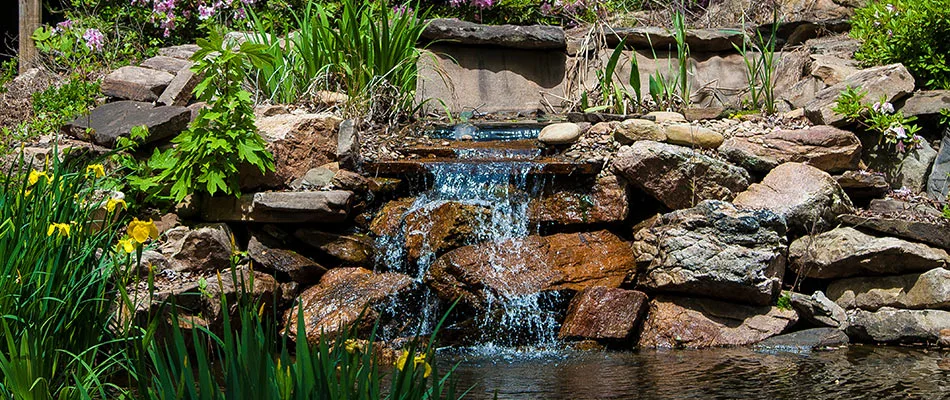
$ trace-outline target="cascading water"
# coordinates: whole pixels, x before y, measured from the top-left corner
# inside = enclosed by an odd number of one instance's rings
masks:
[[[424,163],[429,175],[423,186],[427,188],[419,194],[403,214],[404,224],[406,216],[421,214],[425,216],[447,203],[455,203],[481,210],[470,223],[471,234],[464,244],[491,242],[497,244],[487,256],[493,270],[499,273],[523,270],[527,264],[541,262],[526,254],[522,254],[518,242],[539,229],[529,222],[529,204],[532,198],[538,197],[545,181],[532,176],[538,165],[530,161],[540,156],[540,149],[489,148],[457,149],[455,159]],[[487,292],[487,308],[475,318],[482,336],[480,345],[490,347],[520,345],[546,346],[555,342],[558,324],[548,305],[556,295],[539,293],[507,292],[501,287],[497,292]],[[429,220],[427,224],[413,225],[412,230],[400,229],[396,235],[378,237],[378,248],[387,250],[379,262],[379,268],[406,273],[421,281],[438,256],[425,239],[418,259],[409,261],[406,236],[411,235],[427,237],[433,221]],[[430,328],[438,316],[438,305],[433,294],[425,294],[424,322]],[[505,131],[506,138],[513,139],[537,135],[537,128],[530,132],[518,131]]]

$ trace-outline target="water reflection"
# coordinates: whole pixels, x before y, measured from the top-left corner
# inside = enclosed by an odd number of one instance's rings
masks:
[[[950,398],[950,352],[871,346],[853,346],[844,350],[806,354],[781,353],[769,354],[742,348],[728,349],[625,352],[559,352],[530,357],[515,357],[510,354],[467,351],[442,355],[443,368],[461,362],[455,374],[461,388],[474,387],[467,399],[491,399],[497,389],[498,399],[736,399],[937,399]]]

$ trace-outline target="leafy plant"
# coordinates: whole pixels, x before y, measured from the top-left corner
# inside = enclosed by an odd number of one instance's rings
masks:
[[[595,71],[598,83],[600,105],[592,107],[589,106],[590,99],[587,93],[582,94],[582,106],[585,112],[594,112],[607,110],[619,114],[625,114],[630,107],[635,110],[639,108],[642,100],[640,84],[639,67],[635,53],[631,56],[630,61],[631,70],[628,82],[634,92],[635,97],[631,98],[630,94],[622,84],[617,84],[614,79],[620,79],[617,67],[626,43],[625,37],[613,51],[604,68]]]
[[[751,41],[748,35],[744,35],[742,45],[732,44],[744,59],[750,96],[749,103],[752,109],[761,110],[768,114],[776,113],[774,91],[774,81],[773,77],[775,70],[777,35],[779,23],[776,13],[771,26],[769,37],[766,39],[763,35],[761,30],[757,31],[755,39]],[[748,42],[752,42],[752,48],[757,54],[749,54]]]
[[[783,291],[781,295],[777,300],[776,307],[782,310],[792,310],[791,296],[791,292],[787,291]]]
[[[679,87],[680,97],[684,107],[688,107],[690,102],[689,65],[690,50],[688,45],[685,40],[686,32],[686,24],[684,14],[680,10],[673,13],[672,21],[674,29],[673,33],[676,43],[678,67],[677,82]]]
[[[869,65],[878,64],[903,63],[924,87],[935,89],[950,89],[950,60],[947,56],[950,52],[950,10],[945,0],[873,0],[857,10],[851,20],[851,35],[863,42],[860,49],[855,53],[855,58]]]
[[[79,76],[73,76],[68,82],[59,87],[53,86],[41,92],[33,93],[32,100],[33,115],[30,120],[20,124],[15,128],[6,130],[5,134],[21,140],[37,137],[43,135],[53,135],[58,134],[61,128],[75,118],[88,113],[91,108],[95,106],[98,98],[101,94],[99,81],[88,81]]]
[[[898,154],[903,154],[909,149],[916,149],[924,139],[916,133],[921,129],[916,125],[911,123],[917,119],[913,116],[905,117],[902,111],[895,111],[894,106],[887,101],[886,97],[882,97],[879,101],[870,106],[862,101],[868,92],[849,86],[839,96],[833,111],[845,116],[850,120],[858,123],[868,130],[880,135],[880,141],[893,146]]]
[[[195,95],[201,101],[207,102],[209,106],[201,110],[188,129],[172,140],[175,146],[161,153],[157,148],[147,163],[151,168],[159,172],[156,176],[142,178],[140,187],[147,188],[165,183],[170,185],[170,194],[177,202],[196,190],[213,195],[219,192],[239,196],[238,167],[245,163],[257,168],[262,174],[274,168],[272,157],[265,147],[265,142],[258,134],[254,124],[252,95],[241,87],[245,69],[251,65],[264,66],[271,62],[263,51],[263,45],[246,42],[235,49],[218,33],[213,33],[209,38],[198,40],[199,49],[192,58],[195,63],[193,70],[204,77],[195,88]]]

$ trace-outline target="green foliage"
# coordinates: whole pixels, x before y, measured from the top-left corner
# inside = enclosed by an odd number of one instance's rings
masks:
[[[689,47],[685,40],[686,29],[685,16],[681,11],[676,11],[672,18],[674,38],[676,42],[677,64],[674,68],[671,60],[668,60],[668,64],[665,72],[659,69],[649,77],[649,86],[650,94],[658,108],[670,110],[675,108],[679,104],[687,108],[689,104],[690,90],[689,78],[690,72],[690,52]],[[651,50],[655,61],[657,59],[656,50],[652,45],[651,39]]]
[[[178,202],[197,190],[213,195],[219,192],[240,196],[238,168],[243,164],[251,165],[263,173],[274,168],[272,156],[266,149],[264,140],[260,137],[254,124],[253,103],[250,93],[244,90],[241,86],[246,68],[264,66],[270,62],[262,45],[246,42],[236,49],[224,41],[223,35],[214,32],[209,39],[198,39],[199,49],[192,58],[195,63],[193,70],[205,78],[195,87],[195,94],[198,100],[206,102],[209,106],[200,110],[196,118],[187,129],[173,140],[175,146],[163,152],[156,149],[148,162],[148,166],[159,173],[152,177],[140,178],[140,187],[158,186],[162,183],[170,185],[170,195]]]
[[[893,146],[898,154],[904,154],[907,150],[917,148],[924,139],[916,133],[921,129],[915,124],[910,124],[916,120],[915,116],[905,117],[902,111],[895,111],[893,105],[887,102],[886,96],[876,103],[870,106],[862,101],[868,92],[849,86],[839,96],[833,111],[845,116],[850,120],[858,123],[868,130],[880,135],[880,141],[888,145]]]
[[[688,45],[685,40],[686,30],[687,29],[684,15],[682,11],[677,11],[673,14],[672,21],[674,28],[674,38],[676,42],[678,66],[677,80],[680,92],[680,97],[684,107],[688,107],[690,102],[689,65],[690,50]]]
[[[792,310],[791,297],[791,293],[787,291],[784,291],[777,301],[776,307],[782,310]]]
[[[30,399],[75,398],[89,396],[112,398],[121,391],[102,379],[119,369],[115,351],[109,344],[117,338],[109,328],[112,312],[112,299],[117,272],[111,262],[112,242],[117,236],[117,215],[103,209],[107,200],[99,190],[104,178],[80,164],[59,162],[55,148],[44,173],[36,170],[24,175],[13,166],[0,183],[0,332],[0,397]]]
[[[30,120],[22,123],[12,129],[6,129],[4,134],[19,140],[24,140],[44,135],[57,135],[61,128],[75,118],[88,113],[96,104],[98,98],[101,94],[99,81],[88,81],[79,76],[73,76],[68,82],[59,87],[53,86],[41,92],[34,93],[32,97],[33,114]]]
[[[855,15],[851,20],[851,36],[864,41],[855,58],[869,64],[903,63],[918,80],[918,84],[933,89],[950,89],[950,39],[950,9],[946,0],[873,0],[863,7],[856,10]]]
[[[589,94],[585,92],[582,96],[582,107],[585,112],[594,112],[608,110],[613,113],[624,114],[630,109],[637,110],[640,106],[642,99],[640,84],[639,67],[635,53],[630,59],[631,72],[627,82],[634,92],[634,96],[621,84],[616,84],[615,79],[621,79],[617,70],[618,64],[626,44],[625,37],[613,51],[604,68],[596,71],[595,74],[598,80],[599,98],[600,105],[591,107]]]
[[[732,46],[742,55],[745,64],[750,97],[749,104],[752,109],[761,110],[768,114],[776,113],[774,91],[774,81],[773,77],[775,70],[777,35],[779,24],[777,13],[771,26],[770,34],[767,39],[763,36],[762,32],[758,31],[755,39],[751,40],[745,36],[741,47],[735,44]],[[752,42],[752,49],[759,55],[749,54],[748,42]]]
[[[7,60],[0,63],[0,95],[6,91],[5,84],[13,80],[17,76],[18,68],[18,62],[16,57],[11,59]]]

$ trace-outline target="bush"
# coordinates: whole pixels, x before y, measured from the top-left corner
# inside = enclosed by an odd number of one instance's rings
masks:
[[[74,76],[71,80],[59,87],[51,87],[41,92],[33,93],[32,98],[33,115],[29,121],[20,124],[12,129],[4,128],[4,135],[8,138],[23,140],[37,137],[41,135],[56,135],[62,127],[73,119],[87,113],[95,105],[100,94],[100,85],[98,81],[87,81],[78,76]]]
[[[946,0],[876,0],[857,10],[852,20],[851,36],[864,41],[855,58],[869,64],[903,63],[918,80],[918,85],[933,89],[950,89],[950,33],[950,9]]]

